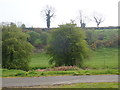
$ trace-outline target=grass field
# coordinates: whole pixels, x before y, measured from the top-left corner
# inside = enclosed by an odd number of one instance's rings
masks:
[[[49,65],[49,62],[48,64],[50,56],[44,53],[37,53],[33,55],[30,63],[30,67],[34,69],[40,68],[38,69],[41,69],[51,67],[51,65]]]
[[[12,70],[4,69],[0,69],[1,70],[3,71],[2,74],[3,77],[31,77],[36,76],[34,77],[42,76],[46,76],[63,75],[90,75],[107,74],[120,74],[116,68],[118,68],[118,49],[116,48],[103,48],[99,49],[95,51],[93,51],[91,58],[89,60],[85,60],[84,65],[87,69],[85,70],[82,69],[78,70],[62,71],[51,71],[39,72],[34,70],[39,69],[40,69],[52,67],[53,66],[48,64],[50,56],[45,54],[46,53],[38,53],[33,55],[30,63],[31,70],[27,72],[26,71],[18,70]]]
[[[97,69],[102,69],[107,68],[111,69],[114,68],[118,68],[118,48],[100,48],[102,49],[97,49],[97,50],[92,52],[91,57],[89,60],[85,60],[84,65],[85,67]],[[30,65],[31,68],[35,69],[40,68],[44,68],[51,67],[48,62],[49,62],[49,57],[50,59],[49,55],[47,55],[44,53],[37,53],[36,55],[35,53],[31,60]]]
[[[90,60],[86,60],[84,64],[86,67],[98,69],[97,68],[101,69],[100,68],[102,69],[107,68],[118,68],[118,48],[100,48],[102,49],[97,49],[97,51],[93,52],[92,56],[91,56]]]

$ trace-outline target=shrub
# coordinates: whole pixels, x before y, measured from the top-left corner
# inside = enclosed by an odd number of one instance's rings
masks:
[[[40,38],[40,34],[36,32],[32,31],[30,32],[28,32],[28,33],[30,37],[29,36],[28,40],[31,44],[35,46],[36,45],[40,44],[41,42]]]
[[[40,31],[42,30],[36,30],[38,31],[33,31],[27,32],[30,36],[28,39],[28,40],[35,48],[35,52],[41,52],[46,50],[46,47],[48,43],[48,36],[49,36],[48,32]]]
[[[87,39],[86,39],[91,48],[93,49],[101,47],[118,47],[119,43],[119,39],[120,41],[118,33],[120,30],[86,30],[86,33]]]
[[[88,57],[88,55],[89,49],[87,44],[85,40],[85,34],[82,29],[81,29],[77,27],[76,28],[74,24],[68,24],[64,25],[60,25],[60,28],[59,28],[55,30],[54,29],[51,36],[51,40],[49,44],[48,51],[48,52],[51,56],[50,63],[55,63],[55,66],[74,66],[74,65],[78,66],[82,66],[82,63],[83,59]]]
[[[43,32],[40,34],[41,44],[43,45],[47,45],[48,39],[48,33],[47,32]]]
[[[29,69],[30,55],[32,54],[32,50],[33,48],[31,44],[27,42],[28,35],[24,33],[23,33],[21,29],[16,27],[17,26],[12,25],[10,26],[6,26],[2,28],[2,49],[3,47],[2,52],[2,66],[3,68],[12,69],[18,69],[27,70]]]
[[[89,45],[90,45],[98,39],[95,37],[97,37],[95,33],[95,30],[86,30],[86,40],[88,44]]]

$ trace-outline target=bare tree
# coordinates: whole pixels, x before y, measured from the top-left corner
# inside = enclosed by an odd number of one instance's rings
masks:
[[[53,18],[55,15],[55,9],[52,7],[47,5],[46,7],[42,12],[45,17],[47,25],[47,28],[50,28],[51,18]]]
[[[87,23],[89,23],[87,22],[91,20],[88,18],[89,17],[85,15],[81,9],[79,12],[79,17],[78,17],[81,27],[81,28],[85,28],[86,24]]]
[[[71,19],[70,22],[71,24],[75,24],[75,20]]]
[[[96,22],[97,26],[98,28],[100,24],[104,21],[104,17],[100,14],[95,12],[93,17],[95,22]]]

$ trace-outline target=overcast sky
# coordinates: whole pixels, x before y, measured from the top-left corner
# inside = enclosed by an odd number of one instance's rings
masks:
[[[46,7],[44,6],[49,5],[55,8],[56,12],[55,13],[56,16],[53,20],[52,18],[51,27],[58,27],[58,25],[62,24],[69,23],[71,19],[75,20],[75,24],[76,22],[78,26],[80,26],[79,22],[77,18],[79,15],[79,10],[82,10],[85,14],[91,18],[92,17],[94,12],[100,13],[105,19],[104,22],[99,26],[117,26],[118,24],[118,1],[120,0],[0,0],[0,22],[16,22],[14,23],[20,22],[24,23],[26,26],[31,27],[31,26],[36,27],[46,27],[46,23],[41,14],[41,11]],[[90,22],[87,22],[86,26],[92,27],[96,26],[96,23],[92,21],[88,21]]]

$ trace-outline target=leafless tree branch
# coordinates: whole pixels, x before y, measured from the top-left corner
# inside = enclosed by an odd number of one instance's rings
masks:
[[[104,20],[103,16],[97,13],[95,13],[95,15],[93,17],[97,25],[98,28],[99,26]]]
[[[52,7],[47,5],[46,7],[42,12],[45,17],[47,25],[47,28],[50,28],[51,18],[53,18],[55,15],[55,9]]]

